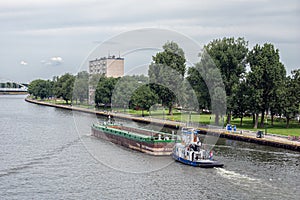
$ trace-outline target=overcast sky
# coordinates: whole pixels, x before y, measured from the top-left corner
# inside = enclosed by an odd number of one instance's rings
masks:
[[[288,0],[284,1],[274,0],[222,0],[218,1],[206,0],[153,0],[149,1],[133,0],[100,0],[11,0],[7,1],[1,0],[0,5],[0,79],[12,80],[24,82],[39,78],[50,79],[55,75],[60,75],[66,72],[75,73],[82,68],[81,64],[93,49],[102,42],[121,33],[138,29],[149,28],[160,28],[175,31],[191,38],[201,45],[203,45],[216,38],[229,37],[243,37],[249,41],[250,47],[257,43],[262,44],[266,42],[272,43],[280,50],[281,60],[288,70],[300,68],[300,5],[299,0]],[[130,69],[130,64],[126,63],[126,70]],[[102,57],[107,55],[98,55]]]

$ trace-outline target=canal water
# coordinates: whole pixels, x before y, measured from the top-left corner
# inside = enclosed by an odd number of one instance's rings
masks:
[[[187,166],[173,161],[170,156],[158,157],[150,156],[137,152],[94,138],[90,136],[90,125],[98,120],[96,116],[28,103],[24,101],[25,96],[0,96],[0,199],[7,199],[299,199],[300,193],[300,154],[297,152],[224,139],[220,139],[214,149],[215,153],[215,158],[226,164],[223,169],[204,169]],[[132,122],[127,122],[137,126],[141,126]]]

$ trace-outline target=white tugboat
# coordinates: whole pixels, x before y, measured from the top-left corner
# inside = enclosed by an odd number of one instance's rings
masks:
[[[182,130],[182,136],[181,141],[180,143],[176,143],[173,149],[172,156],[175,160],[185,164],[197,167],[207,168],[218,167],[222,167],[225,165],[213,159],[213,155],[212,151],[208,151],[202,148],[202,145],[197,133],[194,129],[184,128]]]

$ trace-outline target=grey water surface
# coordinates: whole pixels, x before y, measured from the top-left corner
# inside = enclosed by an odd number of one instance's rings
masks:
[[[24,101],[25,96],[0,95],[0,199],[299,199],[300,193],[300,153],[293,151],[230,140],[220,139],[214,148],[215,158],[224,163],[226,167],[219,169],[206,169],[191,167],[173,161],[170,156],[156,157],[133,151],[90,136],[90,125],[98,120],[94,115],[75,112],[32,104]]]

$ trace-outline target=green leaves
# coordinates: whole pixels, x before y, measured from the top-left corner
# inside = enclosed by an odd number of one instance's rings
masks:
[[[51,97],[53,94],[52,89],[53,83],[54,82],[47,80],[38,79],[33,81],[29,84],[28,89],[29,94],[33,95],[36,99],[38,97],[42,99]]]
[[[53,92],[54,90],[54,95],[58,98],[63,98],[67,104],[69,100],[72,100],[73,90],[73,89],[75,78],[74,76],[68,73],[65,74],[58,78],[56,82],[54,83],[54,87]]]
[[[82,103],[84,100],[88,99],[89,81],[89,75],[86,71],[82,71],[77,74],[74,84],[73,95],[73,100],[78,100]]]
[[[218,39],[214,40],[204,47],[213,60],[218,69],[221,71],[222,79],[224,83],[228,102],[227,103],[227,113],[228,111],[227,123],[230,123],[232,107],[233,107],[233,102],[231,101],[231,97],[233,94],[233,89],[239,82],[246,70],[246,57],[248,53],[248,41],[245,41],[244,38],[238,38],[236,39],[232,38],[228,38]]]
[[[111,104],[111,100],[114,88],[119,78],[107,77],[102,76],[99,80],[96,90],[95,95],[95,101],[96,105],[104,104],[106,106],[110,106]]]
[[[150,85],[143,85],[137,89],[133,94],[131,98],[131,104],[133,108],[138,109],[150,111],[151,106],[155,105],[158,100],[158,96],[153,92],[149,86]]]
[[[162,102],[162,104],[169,107],[169,114],[172,114],[172,107],[176,101],[176,96],[178,96],[179,91],[183,86],[184,76],[186,68],[185,63],[186,61],[183,50],[174,42],[167,42],[163,47],[164,51],[158,53],[154,56],[152,58],[153,61],[149,67],[148,73],[150,85],[151,89],[157,94],[159,98]]]
[[[232,89],[238,82],[242,75],[245,71],[245,66],[246,62],[245,62],[248,51],[248,42],[241,38],[236,39],[232,38],[226,38],[214,40],[204,47],[208,53],[214,61],[215,65],[220,69],[224,83],[227,96],[230,96],[232,93]]]
[[[126,108],[130,107],[131,103],[130,99],[131,101],[132,96],[134,93],[139,87],[148,83],[148,78],[142,75],[138,76],[139,75],[136,75],[132,76],[125,76],[119,79],[116,84],[114,88],[112,98],[113,107]]]
[[[300,69],[299,69],[291,72],[291,76],[289,76],[286,78],[285,85],[284,89],[283,94],[285,98],[283,100],[284,102],[283,113],[287,120],[287,129],[289,126],[289,121],[298,114],[299,114],[300,100]]]
[[[251,96],[254,102],[252,109],[253,111],[262,113],[261,123],[261,127],[263,127],[264,117],[264,113],[268,111],[271,107],[273,110],[278,100],[278,93],[279,89],[283,86],[286,75],[286,71],[283,64],[280,62],[279,51],[271,44],[266,43],[262,46],[258,45],[254,46],[252,50],[249,53],[247,60],[249,63],[251,70],[248,76],[248,80],[252,89],[253,94]]]

